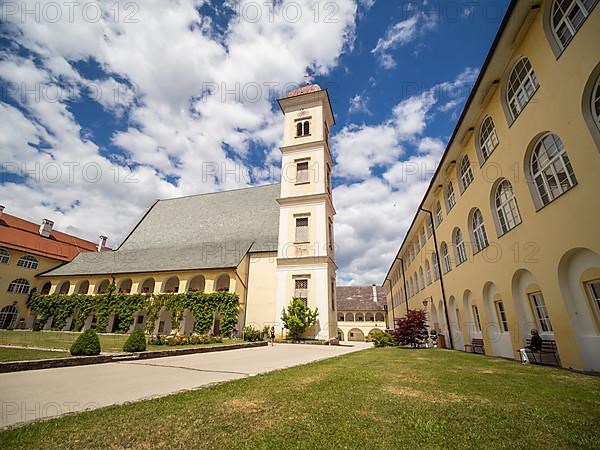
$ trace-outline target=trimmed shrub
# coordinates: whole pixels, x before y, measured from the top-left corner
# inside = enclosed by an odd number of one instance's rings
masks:
[[[142,329],[136,329],[130,335],[125,342],[123,347],[123,351],[132,353],[135,352],[139,352],[146,351],[146,338],[144,333]]]
[[[374,333],[372,337],[372,341],[375,347],[381,347],[394,346],[395,344],[394,338],[391,334],[384,332],[377,332],[379,333]]]
[[[71,356],[88,356],[99,355],[101,351],[100,341],[98,336],[95,331],[90,329],[81,334],[72,345],[70,349]]]
[[[253,342],[261,341],[264,340],[264,330],[262,331],[258,330],[251,326],[246,326],[243,330],[243,337],[244,341]]]

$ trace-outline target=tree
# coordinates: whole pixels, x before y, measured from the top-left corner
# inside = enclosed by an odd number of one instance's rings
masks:
[[[426,320],[426,313],[422,310],[408,310],[406,316],[397,320],[393,334],[395,339],[399,345],[408,345],[415,347],[425,344],[428,338],[428,332]]]
[[[317,308],[313,311],[306,305],[304,300],[300,298],[293,298],[287,309],[282,311],[282,321],[292,338],[296,340],[310,327],[315,324],[318,316],[318,310]]]

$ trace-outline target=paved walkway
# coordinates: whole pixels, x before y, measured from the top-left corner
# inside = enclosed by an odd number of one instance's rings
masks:
[[[368,348],[372,344],[352,343],[355,345],[333,346],[277,344],[272,347],[266,347],[160,358],[141,361],[127,361],[86,366],[48,369],[0,374],[0,405],[1,409],[0,428],[81,411],[171,394],[179,391],[197,388],[214,383],[232,380],[332,357]]]

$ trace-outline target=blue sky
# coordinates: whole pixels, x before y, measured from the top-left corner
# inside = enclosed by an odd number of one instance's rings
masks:
[[[8,212],[38,221],[45,216],[55,221],[57,228],[95,240],[100,233],[106,233],[114,245],[151,200],[278,181],[281,115],[268,86],[281,95],[294,84],[302,84],[306,73],[330,92],[337,123],[331,134],[336,167],[334,174],[334,201],[338,212],[335,224],[339,284],[381,283],[425,189],[498,28],[508,2],[406,2],[385,0],[340,0],[317,3],[308,0],[278,1],[271,11],[260,1],[146,0],[139,3],[124,3],[100,2],[98,9],[52,9],[47,2],[24,2],[31,13],[23,15],[19,5],[3,10],[0,61],[1,100],[0,149],[2,156],[0,195]],[[207,176],[207,166],[226,168],[231,175]]]

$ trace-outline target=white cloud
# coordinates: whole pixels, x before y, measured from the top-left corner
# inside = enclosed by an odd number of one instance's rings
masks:
[[[335,175],[343,179],[345,183],[334,188],[334,199],[337,211],[335,232],[339,270],[338,275],[342,282],[357,284],[381,283],[411,222],[437,166],[445,148],[445,138],[426,136],[427,127],[436,112],[445,107],[450,95],[459,105],[466,95],[465,87],[474,80],[477,71],[467,68],[451,81],[441,83],[419,94],[402,101],[394,107],[390,118],[380,124],[370,125],[347,125],[332,140],[337,163]]]
[[[391,52],[396,49],[414,41],[427,32],[436,28],[438,21],[438,17],[435,12],[427,13],[423,11],[416,11],[413,15],[390,26],[386,31],[384,37],[380,38],[371,52],[377,56],[381,65],[386,69],[391,69],[396,66],[396,62]]]
[[[348,112],[349,114],[358,113],[362,113],[372,115],[372,113],[368,107],[368,103],[371,99],[363,94],[357,94],[349,100],[350,106]]]
[[[84,21],[81,8],[75,7],[74,21],[70,21],[68,11],[55,23],[33,19],[20,21],[20,12],[6,20],[6,34],[36,56],[36,62],[7,54],[5,48],[0,63],[0,78],[28,89],[50,83],[73,88],[70,98],[53,101],[15,94],[18,108],[2,103],[2,160],[41,172],[55,163],[63,169],[63,177],[52,182],[43,176],[35,178],[33,171],[23,185],[7,182],[0,186],[1,195],[5,200],[6,211],[36,220],[45,217],[55,220],[57,227],[95,240],[99,232],[108,233],[113,241],[119,239],[141,210],[154,199],[225,189],[251,183],[244,173],[263,166],[263,161],[248,162],[248,154],[254,143],[265,148],[264,164],[273,170],[256,172],[253,181],[272,182],[277,181],[282,120],[280,111],[273,108],[271,93],[275,84],[279,96],[290,82],[302,82],[304,73],[309,70],[318,75],[326,74],[335,67],[341,54],[353,44],[357,3],[353,0],[338,0],[335,21],[315,21],[310,9],[313,0],[278,1],[272,16],[267,5],[246,0],[237,3],[239,12],[252,3],[264,7],[260,21],[234,17],[222,28],[217,29],[216,22],[200,15],[199,10],[206,2],[201,0],[182,0],[166,3],[162,0],[145,0],[129,22],[124,20],[129,11],[121,10],[117,21],[108,3],[98,3],[106,14],[98,21]],[[126,120],[129,127],[110,136],[112,143],[122,149],[124,157],[107,156],[73,114],[67,100],[79,100],[90,84],[97,87],[103,95],[95,99],[108,113]],[[209,162],[228,169],[239,168],[240,176],[223,179],[202,176],[203,164]],[[97,64],[106,74],[104,78],[88,80],[84,71],[79,72],[78,62]],[[93,182],[87,181],[81,168],[86,165],[100,168],[102,176]],[[301,6],[303,13],[299,21],[289,20],[294,5],[284,14],[283,10],[291,3]],[[208,82],[219,89],[214,95],[201,97]],[[30,0],[16,6],[32,10],[38,2]],[[67,168],[73,163],[79,164],[71,180]],[[123,180],[130,175],[129,167],[136,167],[130,184]],[[114,87],[119,87],[120,96],[114,96]]]

